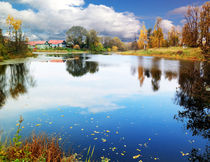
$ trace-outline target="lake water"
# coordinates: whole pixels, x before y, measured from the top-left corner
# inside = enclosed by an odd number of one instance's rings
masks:
[[[166,161],[164,162],[198,160],[200,161],[209,159],[209,123],[210,117],[209,113],[210,103],[210,64],[203,62],[195,62],[163,59],[151,57],[123,56],[117,55],[83,55],[41,55],[37,58],[25,59],[18,61],[0,65],[0,129],[4,130],[4,134],[13,136],[16,130],[19,117],[21,114],[24,118],[23,127],[21,134],[23,138],[29,136],[33,130],[37,133],[45,132],[48,136],[57,136],[63,149],[67,152],[71,151],[84,155],[83,159],[84,161],[89,147],[95,148],[92,160],[98,161],[103,156],[108,158],[112,161]]]

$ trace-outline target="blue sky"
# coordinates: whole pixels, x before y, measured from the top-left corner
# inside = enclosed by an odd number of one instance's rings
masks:
[[[4,27],[4,20],[9,13],[17,18],[22,19],[25,32],[29,35],[30,39],[40,40],[49,39],[60,39],[65,37],[65,33],[72,25],[81,25],[88,29],[94,29],[98,31],[100,35],[104,35],[117,36],[126,39],[132,38],[134,34],[138,32],[143,22],[144,22],[147,28],[153,27],[155,22],[156,17],[160,16],[164,20],[162,24],[163,29],[167,32],[172,26],[176,26],[180,30],[182,25],[183,17],[188,5],[194,4],[199,5],[203,4],[205,0],[43,0],[0,0],[0,20],[2,28]]]

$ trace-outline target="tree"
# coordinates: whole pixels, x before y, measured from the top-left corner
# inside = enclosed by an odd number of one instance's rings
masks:
[[[145,25],[143,25],[141,30],[140,31],[139,39],[137,43],[138,43],[138,48],[141,49],[143,48],[146,49],[147,41],[148,41],[147,36],[147,31]]]
[[[177,30],[176,30],[174,26],[173,26],[169,32],[168,33],[168,37],[169,45],[172,46],[178,46],[179,40],[179,34]]]
[[[101,52],[105,51],[105,50],[102,43],[100,41],[100,37],[99,39],[98,34],[95,30],[91,30],[88,32],[87,39],[87,45],[90,50],[90,51],[95,52]]]
[[[88,32],[87,31],[84,27],[78,26],[74,26],[70,28],[66,33],[66,38],[67,44],[71,45],[72,46],[78,45],[82,48],[86,46],[84,45],[88,42],[86,42],[87,40],[87,36]]]
[[[198,46],[199,30],[199,7],[191,6],[189,6],[186,14],[185,17],[186,22],[183,28],[182,39],[183,39],[182,42],[186,45],[192,47],[196,47]]]
[[[161,25],[162,18],[158,17],[156,21],[156,24],[155,24],[153,33],[151,37],[151,41],[152,47],[158,47],[158,48],[162,46],[164,39],[162,29],[160,25]]]
[[[147,31],[147,32],[148,46],[151,47],[152,47],[151,41],[152,29],[153,28],[149,28]]]
[[[210,33],[209,29],[210,25],[210,2],[206,2],[202,7],[201,9],[200,16],[200,21],[199,25],[200,31],[200,37],[199,44],[204,53],[209,54],[210,52]]]
[[[9,30],[8,30],[10,41],[8,41],[8,46],[9,52],[12,52],[14,54],[26,52],[28,49],[26,43],[26,42],[22,33],[21,27],[22,23],[23,22],[19,19],[15,19],[13,16],[9,15],[8,16],[6,20],[6,24],[8,25]]]

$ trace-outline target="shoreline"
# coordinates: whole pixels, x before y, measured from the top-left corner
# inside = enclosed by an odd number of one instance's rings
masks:
[[[198,48],[190,48],[174,47],[170,47],[168,48],[152,48],[145,50],[138,50],[134,51],[134,50],[120,52],[116,52],[116,54],[123,55],[127,55],[144,56],[149,56],[162,58],[166,58],[178,60],[198,61],[207,61],[202,54],[200,49]]]

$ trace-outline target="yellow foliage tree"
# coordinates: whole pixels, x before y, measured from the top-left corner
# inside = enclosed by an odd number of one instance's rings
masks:
[[[28,49],[27,46],[26,41],[29,41],[25,39],[22,33],[21,29],[22,21],[19,19],[15,19],[13,16],[9,15],[8,16],[6,20],[6,24],[8,25],[9,40],[7,44],[8,44],[8,48],[12,51],[10,52],[14,54],[21,53],[26,53]]]
[[[112,46],[112,51],[117,52],[118,51],[118,47],[116,46]]]
[[[138,48],[140,49],[144,48],[145,50],[147,43],[148,39],[147,38],[147,31],[145,25],[143,25],[141,30],[140,31],[139,39],[137,43],[138,44]]]
[[[151,37],[151,41],[152,47],[162,47],[164,41],[164,37],[162,29],[160,26],[162,20],[159,16],[156,21],[156,24],[155,24],[153,33]]]

